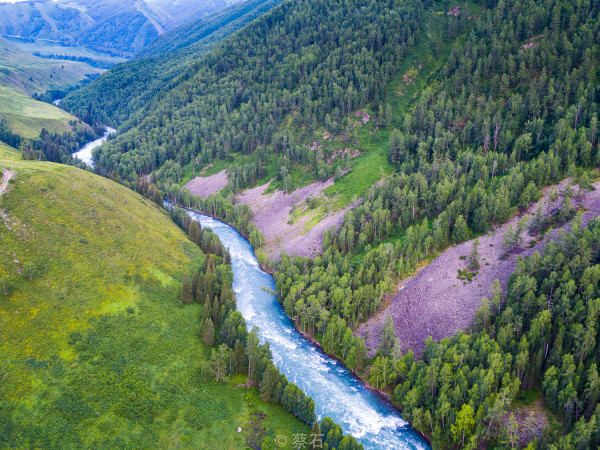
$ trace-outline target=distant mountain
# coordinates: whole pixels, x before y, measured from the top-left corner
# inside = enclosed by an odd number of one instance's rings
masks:
[[[61,90],[79,83],[103,72],[103,70],[82,62],[40,58],[23,50],[11,40],[0,37],[0,86],[7,86],[29,95],[40,93],[50,90]]]
[[[81,45],[122,56],[130,56],[167,31],[177,26],[217,11],[241,0],[55,0],[41,0],[28,2],[0,3],[0,35],[51,40],[70,45]]]
[[[156,98],[166,86],[177,83],[180,78],[189,78],[199,60],[225,38],[279,4],[282,0],[249,0],[224,9],[190,24],[179,27],[166,33],[144,48],[134,59],[114,67],[85,87],[70,94],[62,101],[61,106],[87,121],[108,124],[118,127],[135,113]]]
[[[181,26],[167,32],[141,50],[135,57],[140,58],[145,58],[172,52],[186,48],[185,54],[196,56],[200,53],[204,53],[223,38],[236,31],[283,1],[281,0],[247,0],[230,6],[196,21]]]

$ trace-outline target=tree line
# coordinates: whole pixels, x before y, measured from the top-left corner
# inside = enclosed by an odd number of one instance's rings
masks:
[[[24,159],[56,162],[71,165],[81,164],[72,157],[72,153],[75,152],[88,142],[93,140],[102,135],[103,131],[102,127],[90,127],[80,122],[74,121],[69,122],[70,130],[61,132],[51,132],[43,127],[38,138],[34,139],[27,139],[18,134],[11,131],[4,121],[0,121],[0,140],[10,146],[19,150]]]

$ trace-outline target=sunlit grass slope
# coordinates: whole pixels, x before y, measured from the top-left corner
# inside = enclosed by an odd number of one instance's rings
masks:
[[[106,70],[96,68],[82,62],[40,58],[25,51],[10,40],[0,37],[0,85],[9,86],[24,93],[31,95],[53,89],[64,89],[77,84],[89,75],[102,73]]]
[[[255,392],[233,387],[234,381],[224,383],[200,382],[199,368],[209,351],[197,337],[200,312],[198,305],[178,306],[182,274],[202,265],[205,257],[155,204],[116,183],[73,167],[16,160],[12,149],[0,146],[0,167],[16,172],[7,192],[0,196],[0,280],[10,278],[9,294],[0,293],[0,447],[53,448],[92,447],[162,448],[188,445],[194,448],[243,448],[243,437],[235,430],[244,424],[250,411],[264,410],[269,440],[280,434],[308,431],[307,427],[276,406],[260,403]],[[31,281],[26,277],[32,264],[34,268]]]
[[[39,137],[42,129],[44,128],[51,132],[57,132],[61,133],[70,130],[69,121],[78,121],[78,119],[54,105],[38,101],[11,88],[0,85],[0,120],[5,120],[8,129],[14,133],[26,138],[34,139]]]

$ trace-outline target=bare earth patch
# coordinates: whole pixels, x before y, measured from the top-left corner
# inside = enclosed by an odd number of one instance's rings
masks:
[[[542,398],[536,400],[533,404],[516,408],[511,411],[513,413],[518,425],[516,432],[517,443],[519,448],[524,448],[528,443],[533,441],[535,438],[539,439],[542,435],[545,429],[549,427],[550,423],[548,417],[542,404]],[[499,428],[505,432],[509,426],[509,414],[505,414],[499,422]]]
[[[222,171],[213,175],[205,177],[196,177],[189,182],[184,187],[192,194],[201,196],[204,198],[211,194],[217,193],[228,184],[228,177],[225,169]]]
[[[376,353],[385,319],[388,315],[392,317],[403,351],[412,350],[419,358],[425,346],[425,339],[431,335],[435,341],[451,336],[460,330],[466,330],[472,323],[475,313],[483,296],[489,296],[489,286],[497,278],[505,290],[509,276],[516,266],[518,254],[523,257],[543,248],[544,241],[538,243],[531,248],[520,248],[506,259],[501,260],[504,233],[510,223],[514,226],[522,216],[518,216],[486,236],[479,237],[480,271],[469,284],[457,279],[458,269],[465,270],[469,262],[460,259],[461,256],[467,256],[472,248],[473,240],[448,249],[427,266],[421,269],[414,277],[404,280],[398,285],[396,293],[386,308],[358,327],[356,333],[364,338],[369,358]],[[583,215],[584,226],[593,218],[600,215],[600,183],[595,183],[595,190],[584,195],[582,205],[586,211]],[[561,201],[560,195],[553,203],[550,197],[551,190],[556,189],[560,192],[566,188],[567,182],[563,181],[560,185],[545,189],[541,200],[543,211],[557,207]],[[536,238],[525,232],[523,241],[525,245]],[[526,213],[531,214],[536,210],[537,204],[531,207]],[[578,187],[572,189],[577,194]],[[555,229],[553,236],[559,231]]]
[[[1,178],[0,189],[0,195],[2,195],[6,189],[8,185],[9,180],[14,176],[13,172],[7,169],[3,169],[3,177]]]
[[[325,230],[334,226],[339,226],[347,209],[332,212],[327,214],[313,225],[312,222],[321,211],[319,207],[305,214],[293,223],[289,223],[292,206],[305,204],[305,199],[311,197],[316,198],[321,196],[322,191],[333,184],[334,180],[332,178],[324,182],[316,182],[288,194],[279,190],[269,194],[264,194],[269,184],[262,185],[245,191],[238,196],[238,202],[247,204],[251,208],[253,215],[253,221],[263,233],[265,238],[265,250],[270,258],[276,258],[284,252],[308,257],[322,252],[322,236]]]

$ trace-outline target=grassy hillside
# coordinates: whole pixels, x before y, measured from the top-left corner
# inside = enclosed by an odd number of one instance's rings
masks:
[[[17,150],[0,141],[0,160],[5,160],[3,161],[19,159],[19,156]]]
[[[88,76],[103,73],[103,69],[96,68],[82,62],[47,59],[37,57],[20,48],[14,43],[0,36],[0,85],[8,86],[30,95],[44,92],[51,89],[64,89],[77,84]]]
[[[67,56],[63,59],[72,59],[79,58],[86,59],[82,62],[92,63],[98,67],[106,66],[126,61],[125,58],[102,52],[91,49],[84,46],[68,45],[62,45],[57,42],[39,39],[20,40],[10,40],[13,44],[22,50],[33,55],[39,56],[43,58],[47,58],[51,56],[55,59],[61,59],[57,56]]]
[[[8,87],[0,86],[0,120],[5,120],[8,129],[17,134],[25,138],[36,138],[40,136],[40,132],[44,127],[47,131],[60,133],[71,130],[70,121],[78,121],[78,119],[54,105],[38,101],[13,89]]]
[[[308,431],[307,427],[275,405],[261,403],[254,392],[232,387],[244,381],[243,376],[222,383],[199,382],[199,367],[210,351],[198,338],[200,304],[179,308],[179,295],[183,273],[204,264],[206,256],[177,228],[166,214],[150,201],[111,181],[68,166],[16,160],[12,149],[0,144],[0,167],[16,172],[7,192],[0,196],[0,279],[7,294],[0,297],[0,447],[164,447],[179,446],[232,448],[243,446],[243,438],[235,430],[243,425],[250,411],[265,411],[268,436]]]

